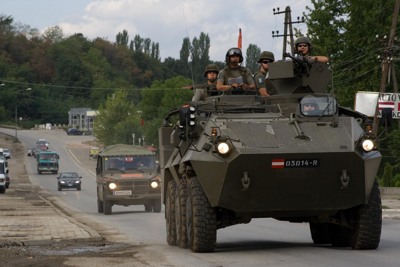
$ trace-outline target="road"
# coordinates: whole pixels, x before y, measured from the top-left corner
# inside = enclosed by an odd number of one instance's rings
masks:
[[[218,230],[217,248],[215,253],[196,254],[189,251],[166,245],[166,239],[164,213],[146,213],[143,206],[113,207],[113,215],[97,214],[96,189],[94,171],[95,161],[79,161],[83,154],[75,155],[79,149],[80,145],[85,141],[93,140],[93,136],[67,136],[64,131],[54,130],[50,131],[40,130],[24,130],[18,132],[18,138],[28,147],[33,147],[37,139],[46,138],[50,144],[50,150],[60,153],[60,171],[76,171],[83,176],[82,191],[57,191],[56,175],[52,174],[37,175],[34,157],[29,159],[26,166],[30,180],[51,193],[68,207],[72,212],[81,214],[87,219],[101,224],[115,234],[115,241],[146,245],[146,249],[158,260],[162,259],[162,266],[311,266],[399,266],[398,252],[400,251],[400,220],[383,220],[383,228],[380,246],[377,250],[355,251],[348,248],[333,248],[313,245],[311,238],[308,224],[294,224],[268,219],[256,219],[245,225],[238,225]],[[90,151],[87,151],[87,159]],[[8,133],[13,134],[13,130]]]

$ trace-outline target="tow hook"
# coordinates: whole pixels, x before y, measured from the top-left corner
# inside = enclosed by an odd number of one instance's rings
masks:
[[[249,173],[245,172],[243,173],[243,177],[241,178],[242,190],[247,190],[249,189],[250,181],[250,177],[249,179],[248,174]]]
[[[342,173],[340,177],[341,185],[342,183],[341,189],[347,188],[348,186],[349,181],[350,177],[348,176],[347,171],[348,170],[344,169],[343,168]]]

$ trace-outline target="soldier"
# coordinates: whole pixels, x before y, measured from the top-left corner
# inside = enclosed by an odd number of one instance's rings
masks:
[[[274,62],[274,55],[272,52],[268,51],[263,51],[260,55],[258,62],[260,64],[258,72],[254,75],[255,85],[257,89],[259,94],[262,96],[269,96],[276,93],[275,91],[276,91],[273,87],[272,83],[269,82],[268,77],[268,73],[269,63],[270,63]]]
[[[221,91],[225,91],[239,89],[244,90],[248,92],[251,90],[255,93],[255,86],[251,71],[250,69],[242,66],[243,58],[242,54],[241,49],[237,48],[232,48],[227,51],[225,59],[226,67],[219,72],[217,79],[217,90]]]
[[[295,52],[300,56],[307,60],[310,63],[319,62],[323,63],[327,63],[329,60],[329,58],[325,56],[311,56],[311,55],[313,48],[311,42],[309,38],[304,36],[300,36],[302,37],[298,37],[295,41]]]
[[[207,83],[204,83],[206,84],[200,86],[200,88],[196,88],[196,90],[192,100],[193,101],[206,100],[204,99],[208,96],[217,95],[218,93],[216,86],[217,80],[217,76],[219,72],[219,67],[215,64],[208,64],[205,69],[204,73],[204,77],[208,78],[207,79]]]

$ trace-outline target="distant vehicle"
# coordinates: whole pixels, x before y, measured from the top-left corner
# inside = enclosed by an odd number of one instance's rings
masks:
[[[1,173],[0,174],[0,193],[5,193],[6,191],[6,178],[5,174]]]
[[[49,142],[45,139],[38,139],[36,143],[36,147],[39,148],[41,149],[39,150],[48,150],[49,148]]]
[[[70,128],[68,129],[67,130],[67,135],[84,135],[84,132],[78,129],[74,128]]]
[[[8,163],[4,156],[0,156],[1,157],[0,160],[0,174],[4,174],[5,178],[5,187],[8,188],[9,188],[10,182],[9,171],[8,167]]]
[[[80,176],[75,172],[62,172],[57,176],[58,184],[58,191],[60,191],[63,189],[69,189],[74,188],[78,190],[79,192],[81,189],[81,180],[82,176]]]
[[[11,157],[11,153],[10,149],[4,148],[3,149],[3,154],[6,159],[10,159]]]
[[[59,169],[59,156],[56,152],[48,151],[41,151],[36,154],[37,166],[37,171],[39,175],[43,172],[50,172],[54,174],[57,174]]]
[[[121,144],[115,144],[104,148],[98,155],[97,160],[96,172],[97,194],[98,213],[111,214],[113,205],[121,205],[125,206],[132,205],[144,205],[146,212],[161,212],[161,184],[160,177],[157,171],[157,166],[155,162],[155,154],[144,147]]]
[[[99,147],[91,146],[89,152],[89,156],[94,159],[97,159],[97,157],[99,153],[100,148]]]

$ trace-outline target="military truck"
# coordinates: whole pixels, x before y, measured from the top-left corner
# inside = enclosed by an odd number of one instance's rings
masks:
[[[97,156],[96,174],[97,192],[97,200],[98,212],[107,215],[112,214],[112,205],[121,205],[125,206],[134,205],[144,205],[145,212],[161,212],[161,180],[157,168],[155,157],[155,153],[142,146],[135,146],[123,144],[116,144],[105,147]]]
[[[371,130],[371,121],[364,115],[339,105],[335,97],[327,92],[331,76],[328,65],[285,54],[283,59],[269,64],[269,80],[278,93],[269,97],[242,94],[209,96],[203,101],[193,101],[176,108],[167,114],[159,131],[159,143],[162,189],[168,244],[185,248],[189,247],[193,252],[209,252],[215,250],[218,229],[242,223],[248,223],[254,218],[269,218],[296,223],[308,223],[314,244],[329,244],[340,247],[348,246],[354,249],[376,249],[380,241],[382,220],[381,199],[376,176],[382,156],[378,150],[378,140]],[[314,110],[305,111],[312,103]]]
[[[59,170],[59,156],[57,152],[47,150],[37,151],[36,157],[37,169],[38,174],[42,174],[44,172],[50,172],[54,174],[57,174]]]

